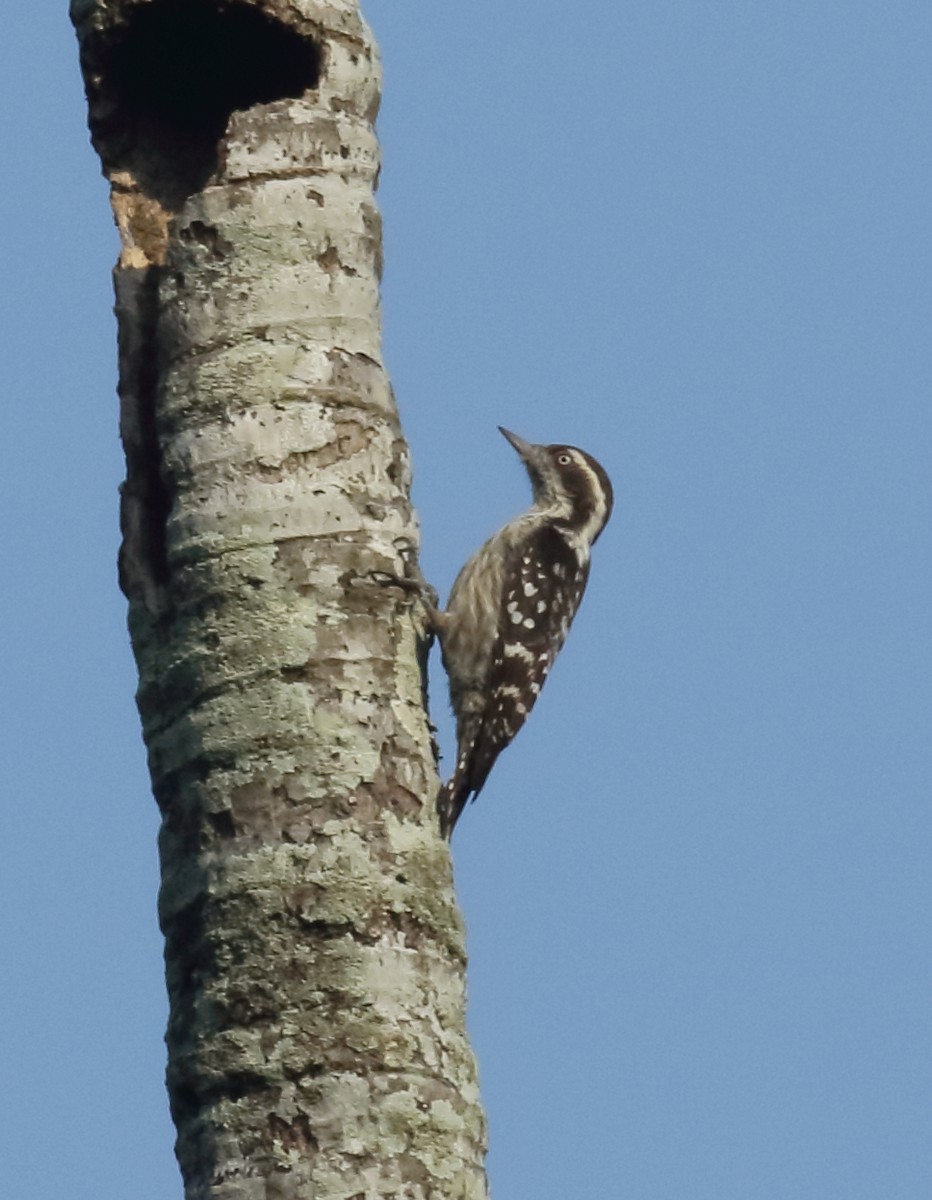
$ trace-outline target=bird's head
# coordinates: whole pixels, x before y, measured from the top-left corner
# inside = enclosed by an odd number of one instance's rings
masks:
[[[531,481],[535,507],[552,515],[555,523],[583,536],[590,545],[594,543],[610,517],[613,505],[613,489],[607,473],[592,456],[577,447],[561,444],[534,444],[527,442],[500,425],[498,429],[519,455],[524,463]]]

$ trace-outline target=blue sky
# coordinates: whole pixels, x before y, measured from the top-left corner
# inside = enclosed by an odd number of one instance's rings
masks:
[[[490,1169],[495,1200],[628,1196],[647,1200],[926,1200],[931,1172],[930,900],[932,485],[932,222],[929,217],[932,11],[920,3],[617,3],[444,5],[368,0],[385,61],[382,203],[386,224],[385,350],[413,453],[427,573],[443,591],[466,556],[528,497],[519,463],[494,428],[502,423],[530,440],[575,442],[597,455],[616,481],[616,514],[596,550],[589,595],[537,710],[456,832],[457,882],[471,937],[471,1021],[491,1128]],[[6,397],[2,463],[6,680],[1,727],[8,794],[1,810],[0,1156],[9,1193],[41,1200],[160,1200],[180,1194],[162,1083],[165,1004],[155,906],[157,825],[133,703],[134,673],[116,581],[118,448],[110,271],[117,245],[96,160],[88,144],[75,48],[63,6],[43,0],[16,11],[0,49],[7,86],[3,356]],[[443,682],[435,663],[435,710],[449,749]]]

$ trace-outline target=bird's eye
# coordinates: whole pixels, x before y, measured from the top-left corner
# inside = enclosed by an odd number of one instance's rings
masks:
[[[572,460],[570,455],[567,453],[563,453],[557,456],[557,460],[558,464],[564,466],[570,464]]]

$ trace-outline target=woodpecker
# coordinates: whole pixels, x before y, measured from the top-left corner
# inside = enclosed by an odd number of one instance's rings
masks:
[[[494,534],[463,567],[454,583],[445,611],[437,608],[430,588],[422,584],[420,591],[430,625],[439,639],[457,728],[457,755],[453,774],[440,790],[437,803],[441,832],[448,840],[469,798],[478,796],[499,753],[512,741],[532,709],[578,609],[588,579],[591,548],[606,525],[613,507],[613,490],[606,472],[592,456],[572,445],[532,445],[501,426],[499,430],[522,459],[531,481],[533,506]]]

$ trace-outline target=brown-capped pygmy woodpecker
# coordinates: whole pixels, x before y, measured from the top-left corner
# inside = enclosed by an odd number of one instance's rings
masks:
[[[495,533],[460,570],[444,611],[431,602],[426,586],[420,589],[430,625],[439,639],[457,728],[457,754],[453,774],[440,790],[437,803],[442,834],[448,839],[470,796],[478,796],[499,753],[511,742],[532,709],[578,609],[588,579],[591,548],[606,525],[613,507],[613,490],[606,472],[592,456],[570,444],[533,445],[499,427],[524,464],[532,484],[532,507]]]

